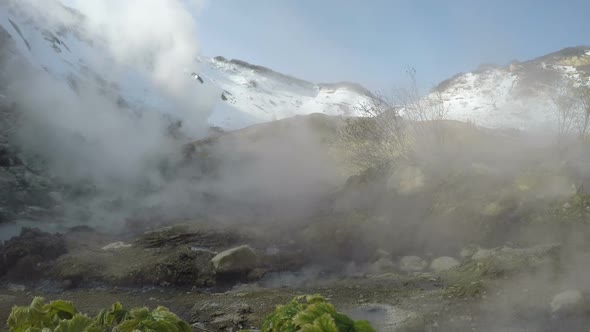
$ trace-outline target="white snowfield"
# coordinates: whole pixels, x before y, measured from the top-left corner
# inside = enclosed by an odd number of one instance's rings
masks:
[[[477,125],[494,128],[506,127],[527,130],[554,129],[558,112],[554,102],[550,95],[552,87],[541,88],[535,81],[531,86],[530,71],[517,65],[512,65],[507,67],[489,69],[481,72],[463,74],[451,79],[449,83],[440,93],[448,113],[448,118],[466,122],[471,122]],[[553,72],[559,77],[571,79],[577,85],[590,85],[588,78],[574,66],[561,65],[557,63],[533,62],[532,66]],[[582,57],[590,63],[590,51],[584,51]],[[522,93],[527,89],[533,93]],[[428,98],[435,98],[434,92]]]
[[[554,122],[554,107],[548,99],[538,96],[531,98],[524,98],[514,97],[513,90],[518,83],[518,76],[501,69],[496,69],[477,74],[468,73],[454,79],[451,85],[441,93],[445,106],[448,111],[447,118],[467,122],[471,122],[477,125],[488,127],[508,127],[520,129],[542,126]]]
[[[187,80],[194,84],[196,97],[214,101],[208,125],[229,129],[236,129],[255,124],[300,115],[319,113],[331,115],[360,116],[356,108],[359,104],[370,102],[372,94],[360,86],[349,83],[317,84],[287,76],[268,69],[236,60],[229,60],[219,57],[214,58],[201,57],[195,59],[194,68],[185,68]],[[75,22],[85,19],[72,10],[66,9],[54,0],[49,0],[69,23],[56,25],[45,20],[42,15],[33,15],[19,9],[19,0],[5,0],[0,3],[0,27],[8,33],[17,46],[19,53],[33,65],[75,88],[79,84],[95,84],[108,95],[135,110],[153,110],[174,113],[174,103],[170,100],[144,76],[128,67],[114,71],[103,70],[114,66],[114,62],[100,41],[89,40]],[[518,65],[496,68],[460,75],[450,80],[440,92],[448,112],[447,118],[462,121],[469,121],[481,126],[492,127],[507,127],[525,129],[549,128],[555,123],[556,111],[551,99],[543,93],[524,94],[520,93],[525,85],[523,72]],[[533,66],[551,69],[576,80],[581,84],[588,84],[587,76],[581,75],[576,66],[561,63],[536,61]],[[590,61],[590,50],[584,50],[575,58],[579,61]]]
[[[234,108],[247,115],[252,123],[266,122],[304,114],[319,113],[330,115],[359,115],[356,108],[361,103],[370,102],[370,93],[363,89],[346,83],[329,85],[316,84],[286,76],[267,69],[236,61],[232,61],[221,58],[208,58],[202,57],[198,59],[200,70],[199,74],[205,84],[210,83],[222,88],[221,99],[225,104],[215,110],[213,116],[222,127],[236,127],[235,119],[231,117],[232,113],[219,111],[226,107]]]

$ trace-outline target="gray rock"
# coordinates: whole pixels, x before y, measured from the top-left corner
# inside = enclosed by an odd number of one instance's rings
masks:
[[[221,252],[211,259],[216,273],[240,273],[249,272],[258,266],[258,257],[252,248],[248,245],[244,245]]]
[[[428,263],[423,259],[417,256],[405,256],[400,259],[399,267],[402,271],[407,272],[416,272],[423,271],[428,265]]]
[[[573,290],[567,290],[557,294],[554,296],[550,303],[551,312],[555,314],[580,313],[585,309],[585,303],[583,294],[578,290],[571,289]]]
[[[446,256],[442,256],[437,258],[432,261],[429,268],[435,272],[440,272],[448,270],[460,265],[459,261],[455,258]]]

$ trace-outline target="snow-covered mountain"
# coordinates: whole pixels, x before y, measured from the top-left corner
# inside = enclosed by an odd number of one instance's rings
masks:
[[[279,73],[267,68],[250,64],[239,60],[228,60],[222,57],[208,58],[203,57],[199,59],[201,72],[194,74],[194,78],[199,82],[204,84],[211,83],[222,89],[221,98],[224,102],[218,106],[210,119],[224,127],[236,127],[235,111],[231,112],[223,111],[224,107],[236,109],[248,116],[243,122],[257,123],[275,120],[302,114],[319,113],[330,115],[359,115],[356,110],[357,104],[369,102],[373,95],[360,85],[346,82],[327,84],[316,84]]]
[[[82,22],[85,18],[81,14],[54,1],[52,8],[62,20],[59,24],[49,20],[13,0],[0,3],[0,26],[13,40],[19,52],[29,63],[66,82],[74,89],[81,84],[94,84],[121,104],[137,110],[149,109],[175,113],[173,104],[149,80],[129,67],[110,72],[104,68],[114,68],[114,61],[100,40],[92,40],[84,31]],[[211,58],[201,57],[196,59],[193,68],[185,68],[187,80],[194,80],[196,94],[202,94],[204,99],[211,99],[211,93],[216,96],[208,124],[226,129],[237,129],[253,124],[275,120],[301,114],[320,113],[331,115],[355,115],[355,106],[372,98],[371,93],[360,86],[352,83],[317,84],[284,75],[263,67],[236,60],[227,60],[222,57]]]
[[[19,54],[30,64],[65,82],[73,89],[82,84],[94,85],[122,105],[138,111],[149,109],[174,114],[175,104],[147,78],[132,68],[108,70],[116,65],[102,41],[90,38],[83,29],[84,16],[54,0],[46,0],[54,4],[52,9],[63,19],[58,23],[47,19],[41,14],[35,15],[17,0],[5,0],[0,5],[0,30],[12,40]],[[375,97],[360,85],[351,83],[317,84],[285,75],[264,67],[221,57],[198,57],[191,68],[185,68],[186,78],[194,84],[196,97],[213,101],[209,124],[229,130],[303,114],[320,113],[330,115],[360,115],[354,107]],[[474,123],[485,127],[538,128],[550,127],[555,124],[556,108],[550,95],[564,76],[573,80],[578,84],[588,85],[590,73],[590,47],[573,47],[524,62],[515,62],[507,66],[483,66],[472,72],[457,75],[440,83],[429,98],[441,97],[448,112],[447,118]]]
[[[557,112],[554,100],[555,93],[563,86],[564,78],[576,85],[590,86],[590,46],[585,46],[567,48],[532,60],[521,62],[514,62],[504,67],[496,66],[482,66],[475,71],[457,75],[440,83],[429,97],[442,97],[450,119],[472,122],[479,125],[489,127],[508,127],[522,129],[531,129],[550,128],[555,126]]]

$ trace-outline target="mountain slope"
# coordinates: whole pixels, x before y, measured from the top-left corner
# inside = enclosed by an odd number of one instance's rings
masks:
[[[16,1],[10,0],[0,4],[0,27],[6,31],[16,43],[19,52],[32,65],[69,84],[73,90],[80,84],[96,85],[105,94],[134,110],[152,109],[174,114],[174,104],[146,78],[131,68],[119,68],[100,40],[91,40],[83,29],[84,16],[54,0],[52,7],[65,23],[55,24]],[[201,57],[196,60],[193,68],[185,68],[187,80],[194,79],[195,93],[203,99],[214,99],[209,124],[227,129],[235,129],[258,123],[280,119],[300,114],[321,113],[332,115],[355,115],[354,106],[372,97],[368,91],[359,86],[350,83],[330,84],[317,84],[286,76],[263,67],[253,65],[237,60],[227,60],[221,57],[211,58]]]
[[[551,97],[552,93],[561,86],[562,79],[566,78],[578,85],[590,86],[590,46],[568,48],[529,61],[521,62],[515,62],[505,67],[489,66],[483,66],[477,70],[469,73],[460,74],[440,83],[435,89],[435,93],[440,93],[448,110],[448,117],[456,120],[473,122],[479,125],[490,127],[509,127],[523,129],[529,129],[550,128],[554,126],[556,117],[556,108]]]
[[[272,121],[298,115],[314,113],[321,113],[329,115],[359,115],[354,108],[360,103],[369,102],[373,95],[361,86],[350,83],[318,84],[309,82],[278,73],[267,68],[253,65],[239,60],[228,60],[222,57],[208,58],[202,57],[199,61],[201,71],[196,79],[204,84],[211,83],[223,89],[222,98],[226,105],[251,116],[251,121],[256,123]],[[236,120],[220,112],[220,105],[212,116],[218,116],[223,127],[240,127],[232,124]]]

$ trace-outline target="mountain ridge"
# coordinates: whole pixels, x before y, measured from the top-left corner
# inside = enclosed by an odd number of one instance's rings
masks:
[[[344,82],[316,83],[282,73],[267,67],[221,56],[211,58],[199,56],[191,68],[186,68],[187,81],[193,74],[195,94],[210,100],[211,114],[208,118],[209,125],[231,130],[294,116],[315,113],[339,116],[362,116],[357,106],[374,101],[375,95],[358,83]],[[435,86],[428,98],[440,93],[448,110],[447,119],[471,122],[481,126],[526,129],[551,128],[556,111],[548,95],[548,87],[565,78],[573,79],[579,84],[590,85],[590,46],[576,46],[566,48],[524,61],[515,61],[505,66],[483,65],[468,73],[459,73]],[[113,61],[107,51],[101,47],[101,42],[89,39],[78,26],[85,17],[73,9],[64,6],[60,7],[61,14],[68,16],[67,22],[50,25],[41,18],[31,16],[15,1],[9,1],[0,6],[0,26],[16,43],[18,52],[33,65],[68,84],[74,90],[81,84],[94,85],[118,103],[137,111],[148,109],[174,114],[175,103],[160,92],[156,86],[137,72],[127,69],[115,74],[105,71]],[[97,67],[94,62],[97,58],[102,65]]]

